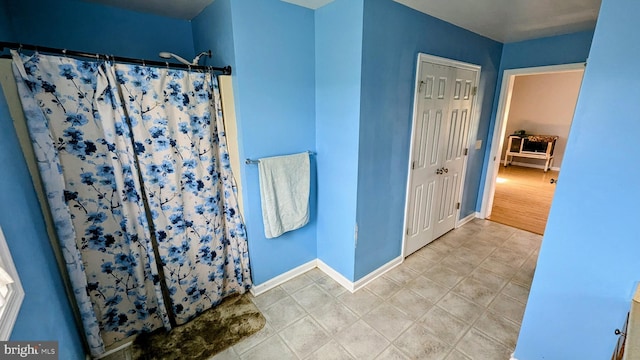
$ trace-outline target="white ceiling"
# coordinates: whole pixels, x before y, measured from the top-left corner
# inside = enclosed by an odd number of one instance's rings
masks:
[[[597,18],[601,0],[393,0],[404,5],[487,37],[504,43],[569,33],[584,30],[593,29]],[[195,17],[214,0],[82,0],[148,13],[189,20]],[[321,7],[335,0],[281,0],[286,2],[313,9]]]
[[[601,0],[455,0],[393,0],[409,7],[495,40],[505,43],[543,37],[570,33],[594,28],[600,6]]]
[[[335,0],[280,0],[282,1],[293,4],[301,6],[312,9],[317,9]]]

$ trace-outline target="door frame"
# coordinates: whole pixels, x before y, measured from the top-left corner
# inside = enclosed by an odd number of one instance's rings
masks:
[[[586,62],[577,63],[512,69],[504,70],[503,74],[495,120],[492,130],[492,140],[484,178],[484,186],[481,210],[478,217],[484,220],[491,215],[495,190],[496,181],[501,161],[500,161],[510,108],[514,84],[516,76],[529,75],[536,75],[554,73],[572,72],[578,70],[585,70]]]
[[[421,63],[424,61],[444,66],[448,66],[470,70],[476,72],[475,85],[478,89],[476,94],[473,96],[469,127],[466,142],[466,148],[470,150],[473,138],[476,136],[479,123],[480,111],[478,105],[482,92],[479,85],[482,66],[424,53],[418,53],[415,69],[413,107],[411,128],[410,149],[407,161],[407,181],[405,199],[405,209],[402,233],[402,254],[403,260],[406,256],[405,252],[407,237],[408,216],[410,204],[412,173],[412,156],[414,149],[414,140],[416,125],[418,114],[418,103]],[[461,202],[464,195],[464,184],[466,176],[468,161],[468,154],[464,156],[463,167],[458,194],[458,202]],[[460,227],[460,209],[456,210],[456,222],[454,228]]]

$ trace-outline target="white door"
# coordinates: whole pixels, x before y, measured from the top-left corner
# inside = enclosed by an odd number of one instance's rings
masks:
[[[434,209],[434,200],[440,197],[436,196],[439,179],[439,172],[442,155],[442,142],[444,137],[443,120],[447,116],[450,73],[450,67],[424,62],[420,65],[417,106],[417,116],[415,120],[413,135],[412,162],[408,219],[405,247],[405,256],[419,249],[434,239],[433,235],[434,227],[433,213]]]
[[[454,228],[458,215],[458,205],[461,195],[461,188],[470,128],[470,119],[475,83],[478,73],[477,69],[470,70],[428,61],[420,61],[418,75],[411,155],[411,167],[406,216],[405,257]]]
[[[449,112],[446,124],[446,138],[442,155],[441,168],[441,174],[438,181],[440,183],[438,195],[440,198],[435,202],[436,206],[433,240],[438,238],[455,227],[459,207],[461,183],[464,168],[470,121],[474,84],[477,72],[465,69],[451,68],[454,81],[452,81],[451,87],[452,93],[449,99]]]

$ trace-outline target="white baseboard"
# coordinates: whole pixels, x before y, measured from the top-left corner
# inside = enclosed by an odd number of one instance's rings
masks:
[[[253,286],[250,291],[253,296],[257,296],[285,282],[310,270],[317,267],[317,259],[314,259],[293,269],[288,271],[269,280],[261,284]]]
[[[475,212],[458,221],[457,222],[455,228],[458,228],[466,224],[474,219],[479,217],[479,213],[477,212]]]
[[[511,164],[512,165],[524,167],[540,169],[544,169],[544,164],[536,164],[532,163],[518,162],[512,161]],[[560,171],[560,167],[554,166],[550,166],[550,170],[556,171]],[[501,166],[504,166],[504,160],[501,161]]]
[[[317,258],[317,267],[327,275],[346,289],[353,293],[355,290],[354,283],[352,282],[341,274],[325,263],[321,260]]]
[[[253,296],[257,296],[291,279],[317,267],[328,276],[352,293],[365,286],[370,282],[402,263],[404,259],[401,255],[375,270],[356,282],[351,281],[319,259],[315,259],[275,277],[259,285],[253,286],[250,291]]]
[[[354,282],[349,280],[318,258],[318,268],[349,291],[352,293],[362,288],[375,279],[402,263],[404,259],[402,256],[398,256],[362,278]]]
[[[399,265],[403,262],[404,258],[402,255],[400,255],[377,269],[358,280],[354,284],[354,292],[362,288],[372,281]]]

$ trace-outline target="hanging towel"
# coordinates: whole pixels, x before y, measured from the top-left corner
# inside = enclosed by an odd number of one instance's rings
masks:
[[[310,170],[309,152],[298,154],[265,158],[259,159],[259,178],[263,219],[266,238],[274,238],[280,236],[285,232],[297,229],[307,224],[309,219]]]

